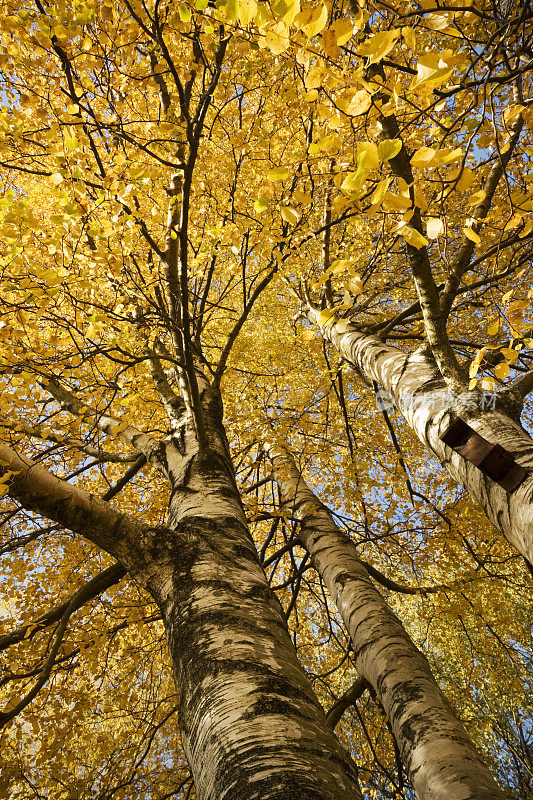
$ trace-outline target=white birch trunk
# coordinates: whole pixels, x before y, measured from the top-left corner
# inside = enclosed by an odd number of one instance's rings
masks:
[[[327,508],[320,503],[304,481],[292,458],[282,446],[273,443],[266,448],[271,459],[284,502],[301,524],[300,539],[327,588],[350,634],[358,672],[374,689],[389,718],[406,770],[418,800],[503,800],[503,795],[476,751],[465,730],[437,685],[425,656],[417,649],[400,622],[372,583],[365,568],[358,559],[355,546],[348,536],[336,526]]]
[[[507,540],[529,563],[533,563],[533,439],[516,423],[498,410],[480,410],[478,393],[467,392],[454,398],[447,394],[446,386],[423,354],[419,352],[409,355],[373,336],[362,334],[351,324],[343,320],[338,320],[321,328],[323,335],[333,343],[345,360],[392,395],[396,407],[423,444],[432,451],[451,476],[475,498],[492,524],[501,531]],[[510,494],[475,466],[443,443],[439,437],[448,427],[455,414],[461,416],[471,427],[492,444],[498,443],[512,455],[517,463],[526,468],[529,474],[515,490]],[[309,318],[316,322],[316,313],[309,309]]]
[[[181,484],[175,485],[170,505],[169,534],[154,549],[152,566],[144,573],[145,584],[162,610],[180,704],[180,733],[200,800],[353,800],[360,798],[355,765],[334,736],[297,657],[289,635],[281,606],[269,587],[248,528],[235,481],[222,423],[219,396],[209,398],[209,391],[203,396],[204,418],[209,447],[192,457]],[[174,531],[187,538],[188,546],[184,548],[175,540]]]
[[[162,612],[178,696],[181,740],[192,771],[198,800],[362,800],[354,763],[338,742],[298,660],[288,630],[281,606],[269,587],[247,527],[222,426],[219,396],[204,399],[208,446],[200,452],[192,441],[189,455],[180,453],[173,441],[162,443],[157,456],[173,487],[168,526],[151,527],[124,514],[21,457],[8,447],[0,444],[0,475],[8,468],[12,474],[8,493],[26,508],[48,517],[107,549],[154,598]]]

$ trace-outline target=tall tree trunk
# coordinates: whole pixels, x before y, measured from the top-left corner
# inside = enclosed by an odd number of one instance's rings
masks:
[[[296,657],[281,607],[268,585],[246,523],[240,500],[224,454],[214,446],[193,461],[185,484],[176,491],[171,507],[171,526],[188,536],[190,545],[186,552],[174,546],[172,532],[155,557],[156,566],[146,584],[162,611],[180,703],[180,727],[182,743],[190,763],[199,797],[203,800],[325,800],[346,800],[360,797],[354,765],[328,728],[325,716]]]
[[[178,453],[174,441],[165,441],[152,457],[164,465],[173,485],[167,526],[149,527],[20,457],[8,447],[0,444],[1,473],[12,472],[9,494],[25,506],[81,534],[108,550],[154,598],[162,612],[178,696],[181,737],[200,800],[361,800],[354,763],[338,742],[299,662],[290,638],[281,606],[269,587],[247,527],[222,426],[220,397],[207,389],[204,402],[206,430],[209,445],[200,452]]]
[[[336,320],[321,328],[322,334],[334,344],[344,359],[370,380],[374,380],[392,396],[395,405],[423,444],[433,452],[452,477],[468,491],[480,505],[491,523],[501,531],[507,540],[529,563],[533,563],[533,439],[507,415],[497,410],[480,410],[479,393],[472,392],[451,395],[435,367],[421,351],[409,355],[373,336],[365,335],[345,320]],[[529,474],[513,492],[509,493],[479,469],[441,441],[440,435],[444,433],[455,416],[461,416],[471,427],[492,444],[498,443],[512,455],[517,462],[528,470]],[[316,313],[309,308],[309,317],[316,323]]]
[[[336,526],[328,510],[307,486],[291,455],[280,444],[272,444],[267,447],[284,502],[301,524],[300,539],[327,588],[349,632],[353,647],[358,674],[372,686],[387,714],[405,766],[418,800],[503,800],[503,795],[476,751],[465,730],[437,685],[425,656],[418,650],[398,619],[372,583],[364,566],[358,558],[355,546],[348,536]]]

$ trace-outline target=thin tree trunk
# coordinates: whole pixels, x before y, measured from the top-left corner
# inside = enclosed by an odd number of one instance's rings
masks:
[[[323,335],[333,343],[345,360],[392,395],[396,407],[423,444],[432,451],[451,476],[475,498],[492,524],[501,531],[507,540],[529,563],[533,563],[533,439],[516,423],[498,410],[481,410],[479,406],[479,393],[470,392],[454,395],[448,393],[446,386],[424,354],[419,352],[409,355],[373,336],[362,334],[351,324],[342,319],[321,328]],[[471,427],[492,444],[498,443],[512,455],[529,473],[515,491],[509,493],[475,466],[443,443],[440,438],[455,416],[461,416]],[[316,321],[315,311],[309,309],[309,317]]]
[[[372,583],[367,571],[358,558],[355,546],[348,536],[336,526],[328,510],[316,497],[304,481],[293,459],[283,446],[271,443],[267,447],[284,502],[301,524],[300,539],[335,603],[351,637],[358,675],[372,686],[387,714],[407,772],[418,800],[503,800],[503,795],[476,751],[465,730],[437,685],[425,656],[417,649],[400,622]]]

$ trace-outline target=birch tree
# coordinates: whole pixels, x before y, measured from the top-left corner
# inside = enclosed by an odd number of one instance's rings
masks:
[[[533,540],[531,497],[531,435],[519,424],[524,401],[533,388],[530,351],[531,249],[531,198],[524,177],[531,144],[531,56],[526,42],[531,30],[531,10],[518,3],[456,11],[453,4],[413,10],[377,3],[360,15],[364,39],[355,51],[361,58],[351,73],[350,88],[332,102],[350,118],[358,133],[355,159],[333,167],[332,183],[326,188],[326,209],[323,222],[323,277],[315,276],[315,303],[309,282],[300,292],[310,320],[361,375],[377,384],[419,438],[458,483],[478,501],[490,521],[531,565]],[[442,438],[457,417],[467,423],[454,448]],[[352,264],[358,271],[341,298],[337,278]],[[494,451],[474,454],[476,433],[509,454]],[[358,231],[365,244],[352,244],[350,226]],[[345,223],[346,218],[373,220],[370,232],[363,223]],[[427,53],[415,56],[423,41]]]
[[[300,539],[332,597],[349,632],[360,680],[369,682],[385,710],[417,798],[444,796],[449,798],[471,796],[499,797],[500,792],[436,684],[426,660],[413,644],[405,630],[372,583],[368,570],[358,557],[353,541],[337,527],[328,509],[321,504],[305,482],[292,457],[282,444],[275,442],[266,445],[284,501],[300,524]]]
[[[431,505],[411,511],[375,490],[375,458],[388,471],[383,435],[367,441],[357,464],[347,403],[358,402],[358,386],[329,362],[318,365],[317,340],[300,338],[293,315],[295,288],[326,335],[332,330],[340,279],[347,278],[354,296],[362,295],[361,254],[371,245],[357,187],[370,189],[374,131],[361,133],[383,104],[373,87],[394,48],[425,48],[444,29],[424,12],[388,32],[388,12],[293,2],[185,3],[101,2],[37,3],[4,3],[0,26],[2,83],[1,208],[1,452],[3,592],[1,647],[7,658],[1,680],[1,789],[12,798],[203,798],[449,798],[451,774],[467,759],[472,765],[466,791],[478,799],[500,794],[482,759],[486,758],[510,798],[530,785],[523,691],[527,624],[521,567],[507,549],[484,541],[479,519],[463,520],[459,510]],[[369,574],[427,605],[397,607],[421,647],[424,625],[437,632],[427,654],[441,668],[436,677],[459,702],[465,727],[450,710],[441,730],[447,741],[446,777],[436,778],[434,739],[421,757],[407,742],[405,726],[415,725],[415,703],[402,724],[382,689],[349,695],[361,660],[323,590],[327,569],[310,576],[296,531],[299,517],[280,505],[257,433],[272,420],[319,470],[326,461],[330,488],[351,527],[372,533],[353,537],[372,561]],[[406,285],[410,266],[399,258],[383,296],[374,298],[390,315]],[[477,669],[476,647],[488,651],[490,727],[481,729],[486,691]],[[436,587],[418,592],[422,556],[443,561]],[[507,253],[526,263],[529,232],[525,219],[514,231]],[[387,175],[384,231],[406,197]],[[374,169],[389,170],[400,136],[387,138]],[[501,292],[522,264],[479,279]],[[431,696],[448,708],[421,655],[416,656]],[[430,67],[430,89],[453,80],[448,68]],[[497,131],[508,81],[520,79],[511,65],[493,114]],[[498,594],[498,615],[489,617],[473,600]],[[370,432],[376,418],[364,398],[357,418]],[[406,588],[397,555],[404,548],[413,562]],[[453,45],[459,69],[470,44],[469,33]],[[527,15],[506,33],[509,42],[527,34]],[[521,103],[504,122],[527,121],[527,106]],[[528,129],[524,125],[509,154],[523,153]],[[463,657],[459,621],[474,644]],[[479,636],[472,631],[477,614],[490,627]],[[335,256],[357,245],[348,264],[335,262]],[[374,307],[361,296],[357,310],[373,315]],[[438,638],[454,624],[453,647]],[[503,757],[494,751],[504,741],[514,776]],[[403,103],[400,80],[388,102]],[[524,339],[514,370],[527,363]],[[452,562],[468,548],[473,563]],[[346,711],[335,736],[330,720]],[[515,178],[511,161],[501,173]],[[403,493],[402,471],[393,486]]]

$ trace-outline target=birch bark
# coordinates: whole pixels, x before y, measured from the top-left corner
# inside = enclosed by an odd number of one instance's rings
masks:
[[[398,619],[372,583],[367,571],[358,558],[355,546],[348,536],[336,526],[328,510],[316,497],[306,484],[292,457],[279,443],[265,447],[271,459],[284,502],[301,524],[300,539],[327,588],[350,634],[359,675],[373,687],[388,716],[410,780],[418,800],[503,800],[503,795],[476,751],[465,730],[437,685],[425,656],[418,650]]]
[[[202,400],[208,445],[199,451],[193,437],[184,435],[179,449],[175,440],[161,441],[156,460],[172,486],[168,526],[149,527],[21,457],[6,445],[0,445],[1,473],[11,471],[9,494],[26,508],[58,522],[108,550],[153,597],[162,613],[178,695],[180,732],[199,800],[361,800],[355,765],[336,738],[296,656],[279,602],[269,587],[250,535],[235,482],[222,422],[219,392],[206,391]]]
[[[145,577],[146,585],[162,610],[180,703],[180,727],[183,746],[192,769],[199,798],[203,800],[346,800],[360,797],[354,764],[333,735],[296,656],[281,606],[269,588],[245,520],[222,425],[220,399],[217,392],[203,400],[205,428],[209,446],[193,458],[180,485],[175,485],[170,505],[170,527],[188,535],[191,544],[186,554],[174,545],[172,536],[154,555],[155,568]]]
[[[432,451],[451,476],[475,498],[492,524],[501,531],[507,540],[529,563],[533,563],[533,440],[523,428],[499,410],[480,410],[479,395],[473,392],[450,394],[444,382],[428,359],[420,352],[409,355],[373,336],[365,335],[345,320],[336,320],[321,328],[322,334],[333,343],[345,360],[392,395],[396,407],[423,444]],[[456,415],[460,415],[468,424],[488,441],[502,445],[530,473],[511,495],[472,464],[443,443],[440,437]],[[317,323],[316,313],[310,308],[309,317]]]

